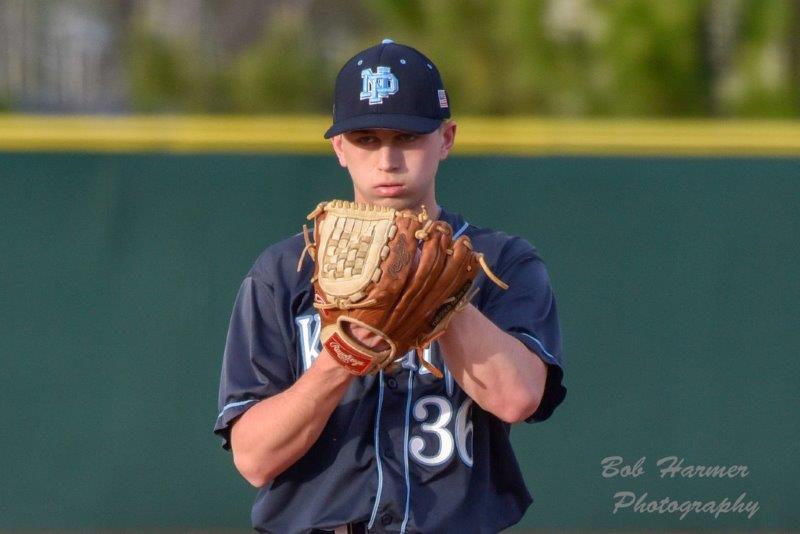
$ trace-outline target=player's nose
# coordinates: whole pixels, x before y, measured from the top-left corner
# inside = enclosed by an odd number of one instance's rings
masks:
[[[401,161],[402,155],[401,151],[387,143],[380,147],[378,151],[378,169],[384,172],[390,172],[398,170],[401,166]]]

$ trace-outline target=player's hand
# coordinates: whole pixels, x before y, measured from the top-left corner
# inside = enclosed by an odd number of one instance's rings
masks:
[[[381,351],[389,348],[389,344],[380,336],[359,325],[351,324],[347,324],[346,327],[349,334],[367,347],[371,348],[372,350]]]
[[[314,222],[314,242],[305,226],[303,233],[306,244],[298,262],[299,271],[306,253],[316,262],[311,282],[314,287],[314,307],[320,311],[322,342],[332,357],[351,372],[359,376],[376,373],[393,366],[411,349],[415,349],[419,358],[424,349],[445,332],[452,317],[468,303],[476,291],[475,278],[483,270],[492,281],[504,288],[508,287],[491,272],[482,254],[474,251],[469,237],[462,235],[454,240],[452,227],[445,221],[428,219],[426,211],[398,210],[367,204],[336,200],[321,203],[307,217]],[[441,378],[441,371],[420,360],[435,375]]]

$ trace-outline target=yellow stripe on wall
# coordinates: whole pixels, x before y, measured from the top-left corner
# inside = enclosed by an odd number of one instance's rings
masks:
[[[751,155],[800,156],[800,121],[642,120],[566,120],[560,119],[463,117],[457,119],[458,129],[454,154],[566,155]],[[274,116],[252,117],[210,116],[55,116],[0,114],[0,151],[38,151],[167,152],[201,153],[206,152],[327,154],[332,150],[322,135],[330,124],[330,118],[321,116]]]

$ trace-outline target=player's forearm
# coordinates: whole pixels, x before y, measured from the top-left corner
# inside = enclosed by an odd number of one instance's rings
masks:
[[[536,410],[543,395],[547,372],[547,368],[543,361],[518,340],[500,329],[473,306],[469,306],[455,315],[446,333],[438,340],[448,368],[457,382],[481,407],[507,422],[518,422],[524,420]]]
[[[287,391],[263,400],[245,412],[233,426],[231,441],[235,465],[242,475],[253,485],[259,487],[264,485],[277,476],[303,456],[319,437],[329,418],[346,391],[353,377],[331,359],[324,350],[316,362]]]

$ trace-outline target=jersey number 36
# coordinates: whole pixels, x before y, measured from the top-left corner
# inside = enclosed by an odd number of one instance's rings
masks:
[[[412,413],[416,421],[422,423],[419,427],[423,433],[431,435],[437,444],[437,448],[429,447],[426,455],[426,440],[419,436],[412,437],[409,441],[409,450],[412,457],[416,462],[428,466],[437,466],[448,462],[456,449],[462,462],[469,467],[473,465],[472,447],[473,424],[469,413],[473,403],[472,399],[467,398],[461,405],[456,414],[453,432],[448,427],[453,417],[453,406],[449,399],[441,396],[422,396],[415,402]],[[435,411],[429,408],[436,407]]]

